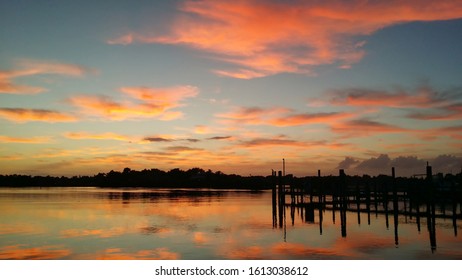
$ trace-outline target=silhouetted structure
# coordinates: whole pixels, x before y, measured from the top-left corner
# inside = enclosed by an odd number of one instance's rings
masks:
[[[377,177],[362,176],[347,176],[344,170],[340,169],[338,177],[320,177],[320,169],[317,177],[305,177],[303,181],[290,177],[291,186],[281,182],[288,179],[288,175],[282,178],[280,172],[278,181],[279,193],[278,205],[280,216],[284,213],[281,209],[281,205],[290,208],[292,223],[294,225],[295,211],[299,209],[302,221],[306,223],[316,223],[315,213],[317,208],[319,215],[319,231],[322,236],[323,211],[332,210],[332,222],[336,223],[336,213],[340,213],[340,233],[342,237],[347,238],[347,213],[355,211],[357,215],[357,223],[361,225],[361,214],[366,212],[369,225],[372,204],[376,215],[385,215],[386,228],[390,228],[388,218],[391,202],[393,214],[394,240],[395,247],[399,245],[399,232],[400,216],[404,223],[408,223],[408,219],[416,219],[417,229],[420,233],[421,227],[421,217],[426,218],[429,236],[431,252],[435,251],[437,247],[436,238],[436,222],[438,218],[451,219],[454,229],[454,234],[457,235],[457,220],[462,219],[461,200],[462,191],[459,178],[461,174],[445,178],[441,175],[437,177],[433,176],[431,166],[427,166],[424,179],[415,178],[397,178],[394,166],[391,171],[391,176],[381,175]],[[285,205],[285,201],[281,197],[290,194],[291,200],[290,205]],[[436,204],[441,205],[440,211],[436,211]],[[446,205],[451,205],[451,212],[447,210]],[[426,207],[426,211],[421,212],[421,207]]]

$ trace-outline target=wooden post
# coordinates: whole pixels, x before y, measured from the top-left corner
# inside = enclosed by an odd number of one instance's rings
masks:
[[[392,167],[392,178],[393,198],[393,204],[394,224],[394,228],[395,240],[395,244],[397,247],[399,243],[398,232],[398,205],[397,188],[395,182],[395,169],[396,168]]]
[[[279,183],[278,190],[278,202],[279,220],[279,227],[282,228],[283,226],[283,222],[284,202],[284,196],[285,196],[283,192],[282,172],[280,171],[278,171],[278,185]]]
[[[273,183],[272,190],[272,208],[273,228],[277,227],[277,194],[276,190],[277,188],[276,175],[276,171],[272,170],[272,185]]]
[[[428,193],[430,197],[433,197],[434,193],[433,192],[433,180],[432,167],[430,166],[429,165],[427,161],[426,172],[426,178],[425,180],[427,184],[427,195]]]

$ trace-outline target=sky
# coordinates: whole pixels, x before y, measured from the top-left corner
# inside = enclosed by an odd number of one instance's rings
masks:
[[[391,167],[395,167],[397,177],[424,173],[428,161],[434,172],[459,173],[462,167],[462,4],[460,0],[354,1],[208,0],[136,1],[0,0],[0,174],[51,175],[55,176],[90,175],[128,168],[136,170],[157,168],[161,170],[199,168],[243,175],[270,175],[271,169],[281,170],[284,157],[287,172],[299,176],[316,175],[319,168],[322,175],[337,175],[340,168],[350,175],[391,174]]]

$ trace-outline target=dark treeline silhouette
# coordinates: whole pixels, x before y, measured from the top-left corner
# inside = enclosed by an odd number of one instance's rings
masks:
[[[215,172],[198,168],[193,168],[185,171],[177,168],[168,171],[164,171],[157,169],[145,169],[141,171],[131,170],[130,168],[126,168],[121,172],[111,170],[109,173],[99,173],[93,176],[81,176],[65,177],[18,175],[0,175],[0,186],[11,186],[15,187],[32,186],[86,186],[109,187],[134,187],[157,188],[222,188],[245,189],[265,189],[271,187],[271,177],[257,176],[251,176],[245,177],[233,174],[225,174],[219,170]]]
[[[244,176],[233,174],[226,174],[220,171],[204,170],[200,168],[195,168],[184,170],[177,168],[167,171],[156,169],[146,169],[139,171],[126,168],[121,172],[112,170],[107,173],[101,173],[91,176],[81,176],[65,177],[18,175],[0,175],[0,186],[11,186],[15,187],[30,186],[86,186],[109,187],[133,187],[156,188],[219,188],[242,189],[271,189],[276,183],[276,176]],[[365,191],[382,192],[393,186],[396,191],[421,192],[423,187],[428,185],[428,178],[418,177],[402,177],[394,178],[388,175],[371,176],[367,175],[359,176],[351,176],[345,175],[344,184],[348,185],[348,189]],[[339,176],[315,176],[295,177],[287,174],[283,179],[284,183],[307,193],[316,194],[337,193],[339,185]],[[439,189],[461,189],[462,173],[455,175],[449,174],[445,175],[441,174],[433,175],[433,185]]]

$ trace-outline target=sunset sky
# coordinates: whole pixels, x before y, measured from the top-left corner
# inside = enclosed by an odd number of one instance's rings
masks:
[[[400,177],[424,172],[427,160],[437,172],[460,172],[462,165],[462,0],[368,1],[238,0],[92,1],[32,0],[0,1],[0,174],[65,175],[90,175],[129,167],[136,170],[157,168],[162,170],[200,168],[244,175],[269,175],[272,169],[279,170],[285,157],[287,172],[298,176],[313,175],[321,168],[323,175],[336,174],[341,167],[349,174],[388,174],[394,165]]]

